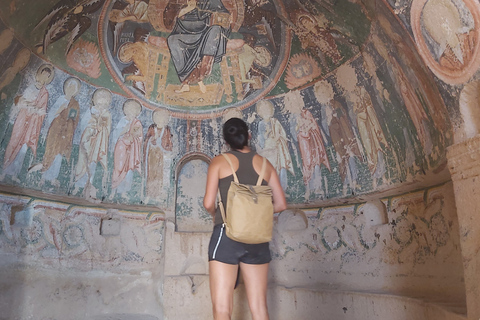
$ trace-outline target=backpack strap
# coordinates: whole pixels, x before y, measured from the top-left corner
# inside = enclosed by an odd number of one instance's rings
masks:
[[[266,158],[264,157],[262,157],[263,159],[261,171],[256,184],[258,186],[260,186],[263,180],[266,169]],[[226,154],[222,153],[222,154],[225,158],[229,164],[232,170],[233,175],[235,183],[239,183],[238,179],[236,174],[232,163],[228,156]]]
[[[225,224],[226,220],[226,215],[225,211],[221,197],[220,191],[221,190],[217,189],[217,195],[218,205],[220,208],[221,215],[224,222]],[[263,157],[262,167],[261,172],[258,178],[257,182],[257,186],[261,185],[266,169],[266,159],[267,158]],[[227,155],[222,153],[222,154],[226,159],[230,166],[234,177],[234,182],[239,183],[232,163],[228,156]]]
[[[231,168],[233,174],[234,180],[237,183],[239,183],[238,179],[236,174],[232,163],[228,156],[226,154],[222,153],[222,154],[225,158],[229,164]]]

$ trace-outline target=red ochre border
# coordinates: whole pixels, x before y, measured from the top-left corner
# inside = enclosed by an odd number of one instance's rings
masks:
[[[422,12],[425,5],[428,0],[414,0],[412,3],[410,15],[411,19],[410,18],[413,33],[418,51],[426,64],[436,76],[446,83],[455,85],[467,82],[476,72],[480,65],[480,33],[478,28],[480,25],[480,5],[474,1],[470,0],[463,1],[466,6],[472,15],[476,29],[476,41],[473,56],[468,65],[461,70],[455,72],[444,70],[436,60],[433,57],[425,42],[422,34],[420,21]]]

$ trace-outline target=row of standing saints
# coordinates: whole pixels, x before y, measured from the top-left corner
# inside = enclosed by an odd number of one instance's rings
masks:
[[[42,180],[58,187],[63,161],[69,164],[73,193],[84,190],[93,198],[98,198],[95,186],[105,188],[108,170],[111,166],[110,178],[112,194],[125,194],[131,191],[134,172],[143,173],[145,194],[154,197],[162,188],[164,172],[170,173],[170,168],[163,168],[163,160],[168,154],[171,159],[175,152],[173,141],[181,141],[169,127],[169,113],[160,108],[151,113],[152,124],[147,128],[139,118],[144,108],[138,100],[124,99],[122,107],[124,115],[113,128],[111,110],[119,106],[112,106],[112,92],[101,87],[93,92],[90,105],[84,105],[76,99],[84,85],[76,77],[70,77],[63,81],[63,94],[57,97],[49,107],[49,87],[58,71],[50,64],[42,64],[35,73],[34,80],[21,94],[16,95],[9,116],[11,132],[3,160],[2,180],[7,176],[17,181],[23,170],[27,169],[29,174],[38,171],[42,172]],[[348,111],[334,97],[333,89],[325,80],[314,85],[317,99],[321,102],[327,119],[328,131],[322,130],[312,114],[304,105],[296,110],[289,110],[289,121],[285,127],[274,114],[276,106],[273,100],[262,100],[256,104],[256,114],[260,117],[254,139],[258,152],[267,157],[278,171],[283,187],[287,190],[288,173],[295,175],[292,153],[297,164],[301,164],[301,172],[307,190],[321,195],[328,186],[322,187],[321,165],[332,172],[332,160],[338,162],[338,173],[345,184],[354,185],[357,179],[356,159],[366,163],[373,177],[381,177],[385,172],[384,154],[388,144],[374,112],[370,96],[363,88],[358,89],[359,100],[354,104],[358,131],[354,131],[347,115]],[[303,101],[299,90],[284,96],[284,110]],[[71,153],[75,134],[80,135],[77,158],[72,160]],[[17,60],[28,61],[29,50],[23,49],[17,53]],[[38,141],[43,138],[44,153],[42,158],[36,156]],[[328,156],[325,131],[333,143],[332,156]],[[104,171],[101,184],[95,182],[98,164]],[[25,157],[29,148],[34,157],[25,165]],[[109,164],[109,152],[113,152],[113,166]],[[294,143],[288,137],[286,130],[290,130]],[[427,133],[424,143],[429,144]],[[9,136],[5,130],[3,139]],[[237,116],[243,117],[239,110]],[[6,81],[0,84],[5,87]]]
[[[117,99],[107,88],[94,89],[74,77],[65,78],[65,74],[48,64],[43,64],[32,74],[33,67],[27,68],[31,58],[31,50],[23,48],[18,51],[12,65],[0,76],[1,101],[10,101],[4,112],[8,112],[9,126],[5,126],[1,142],[5,147],[1,180],[7,177],[20,184],[19,176],[41,172],[41,181],[58,188],[62,179],[72,194],[83,193],[86,197],[98,198],[99,188],[102,195],[110,192],[110,196],[125,195],[133,191],[135,173],[141,177],[140,197],[156,198],[162,189],[162,183],[169,180],[172,169],[163,166],[164,160],[177,157],[180,149],[174,142],[181,144],[186,137],[176,136],[181,130],[171,130],[169,113],[160,107],[151,113],[150,124],[145,125],[143,112],[150,114],[137,99]],[[348,107],[336,100],[333,86],[328,81],[319,81],[311,87],[322,109],[320,124],[304,102],[304,90],[290,91],[282,99],[260,100],[256,105],[256,112],[246,110],[247,116],[238,110],[238,116],[244,118],[255,114],[260,117],[254,139],[258,152],[267,157],[277,170],[284,188],[289,193],[288,176],[298,177],[295,164],[300,168],[308,200],[310,192],[320,195],[329,193],[327,180],[322,173],[322,166],[331,174],[338,175],[343,187],[355,188],[358,178],[358,163],[365,163],[372,177],[373,184],[386,173],[385,154],[390,147],[377,117],[369,92],[362,87],[354,67],[347,65],[349,78],[358,80],[352,92],[345,86]],[[427,124],[428,118],[418,101],[407,101],[416,98],[401,67],[396,64],[394,74],[399,76],[395,80],[400,83],[400,91],[419,138],[426,156],[432,152],[432,143]],[[296,32],[305,50],[315,48],[322,65],[327,66],[326,54],[331,61],[340,62],[340,55],[327,42],[311,47],[320,40],[310,39],[297,26]],[[124,9],[112,9],[110,22],[121,23],[131,18],[139,22],[147,13],[144,1],[131,1]],[[198,83],[201,92],[205,91],[202,80],[211,70],[213,61],[196,61],[206,66],[194,72],[190,68],[184,77],[178,74],[182,84],[178,92],[188,92],[190,82]],[[15,89],[14,99],[4,99],[6,88],[12,85],[13,79],[24,74],[26,79]],[[56,92],[50,98],[49,85],[53,82],[63,85],[63,94]],[[113,126],[112,109],[122,108],[123,117]],[[407,166],[413,166],[415,159],[405,149]],[[46,51],[50,43],[59,39],[50,39],[43,42],[42,51]],[[215,120],[205,120],[205,125],[216,126]],[[297,17],[299,22],[308,18],[308,14]],[[43,154],[37,155],[39,140]],[[28,150],[33,156],[26,161]],[[174,62],[177,72],[182,69]],[[76,39],[72,38],[67,51]],[[28,76],[35,79],[28,83]],[[5,29],[2,35],[12,31]],[[79,152],[71,156],[74,149]],[[17,92],[23,84],[22,92]],[[130,12],[133,7],[139,10]]]

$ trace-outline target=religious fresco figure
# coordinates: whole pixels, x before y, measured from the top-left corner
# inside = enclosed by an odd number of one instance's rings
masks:
[[[117,1],[116,3],[120,3],[121,9],[113,8],[109,15],[109,20],[116,23],[122,23],[126,21],[131,21],[144,23],[145,22],[149,22],[148,17],[148,1],[142,0],[126,0],[125,2],[121,1]]]
[[[343,89],[347,102],[351,107],[352,113],[352,117],[362,145],[362,154],[367,162],[370,173],[372,174],[374,187],[376,186],[377,180],[382,177],[386,170],[384,157],[385,153],[384,148],[388,148],[389,146],[377,117],[370,95],[359,81],[355,68],[347,64],[343,64],[337,71],[337,82]]]
[[[25,68],[30,60],[31,53],[28,48],[23,48],[18,51],[14,60],[11,66],[6,69],[0,77],[0,92],[13,81],[13,80],[19,73],[21,71]],[[6,99],[2,94],[1,100]]]
[[[403,37],[395,31],[389,20],[383,16],[379,16],[378,23],[373,25],[372,38],[372,42],[377,51],[387,63],[385,64],[394,82],[397,76],[393,70],[393,66],[400,67],[414,89],[424,108],[428,110],[429,116],[434,123],[440,134],[438,136],[442,141],[445,134],[451,130],[451,127],[447,116],[448,112],[440,93],[434,80],[430,75],[430,71],[418,54],[416,50],[412,49],[412,44],[407,43]],[[388,38],[392,40],[388,49],[387,46],[379,36],[380,33],[385,33]],[[421,42],[416,44],[421,46]],[[411,74],[414,69],[415,73]]]
[[[3,124],[6,120],[10,112],[12,105],[14,105],[15,98],[14,95],[16,95],[19,87],[21,83],[22,76],[21,71],[25,69],[28,64],[30,60],[31,53],[28,48],[22,48],[17,52],[14,60],[10,67],[6,68],[3,73],[0,77],[0,124]],[[0,130],[0,139],[5,134],[6,124],[4,130]]]
[[[217,116],[228,107],[248,104],[252,100],[264,95],[273,88],[281,76],[281,71],[287,62],[291,35],[282,25],[279,15],[285,16],[283,3],[276,0],[254,0],[246,2],[242,0],[153,0],[134,1],[141,7],[148,7],[145,19],[120,20],[126,5],[124,1],[112,0],[100,14],[100,22],[105,25],[99,29],[99,38],[107,40],[99,43],[108,71],[116,82],[127,94],[130,98],[141,99],[144,106],[150,109],[163,108],[174,112],[188,113],[193,109],[205,112],[209,109],[216,110]]]
[[[397,80],[398,89],[403,99],[405,106],[417,132],[418,139],[423,147],[426,155],[430,155],[432,151],[432,143],[429,131],[427,125],[429,118],[427,115],[422,103],[411,83],[407,78],[403,70],[398,64],[395,59],[391,60],[396,62],[392,64],[393,72],[396,76],[395,80]]]
[[[375,112],[371,98],[369,94],[364,87],[358,87],[354,90],[357,98],[353,100],[353,110],[356,116],[357,126],[362,144],[364,148],[367,162],[370,171],[375,178],[380,178],[385,171],[384,155],[384,151],[383,147],[388,147],[388,143],[385,137]]]
[[[157,109],[152,114],[153,123],[148,128],[144,143],[144,160],[146,189],[146,195],[148,199],[157,199],[161,197],[164,189],[164,170],[169,167],[165,165],[165,162],[173,150],[173,145],[171,129],[168,125],[169,119],[169,115],[167,111],[163,109]]]
[[[70,51],[66,56],[66,61],[69,67],[88,76],[92,78],[97,79],[101,76],[101,60],[98,47],[94,42],[79,39],[72,47]]]
[[[90,109],[90,114],[83,117],[89,117],[86,127],[83,132],[80,140],[78,161],[75,168],[75,178],[74,176],[75,186],[74,193],[78,192],[81,187],[84,192],[87,197],[96,198],[96,193],[97,189],[94,186],[95,173],[99,162],[105,172],[107,170],[108,150],[109,139],[112,121],[112,117],[110,111],[112,96],[111,92],[103,87],[95,91],[93,95],[93,103]],[[105,188],[105,174],[102,178],[102,188]]]
[[[322,75],[322,70],[319,64],[310,54],[304,53],[300,53],[292,56],[289,61],[286,72],[285,79],[285,83],[288,89],[294,89],[302,86],[312,81]]]
[[[198,83],[201,93],[206,93],[206,88],[202,80],[210,74],[214,63],[219,63],[222,59],[226,52],[227,41],[231,28],[227,25],[230,21],[228,10],[225,8],[221,0],[187,0],[187,5],[180,10],[177,15],[175,25],[167,40],[170,53],[176,71],[182,86],[179,92],[185,92],[190,90],[189,85],[194,83]],[[227,24],[221,22],[226,20]]]
[[[352,129],[352,124],[349,118],[347,109],[339,101],[335,99],[333,88],[327,81],[320,81],[315,84],[314,93],[317,100],[321,105],[325,115],[325,124],[328,129],[329,135],[334,147],[339,168],[339,174],[344,185],[344,192],[346,192],[346,186],[349,185],[353,188],[357,185],[358,170],[355,159],[362,161],[362,156],[357,139]]]
[[[56,3],[35,27],[34,30],[38,28],[48,20],[48,23],[45,29],[42,43],[37,45],[39,53],[46,53],[49,46],[70,33],[70,37],[65,51],[66,55],[70,50],[77,39],[91,26],[92,20],[89,15],[93,14],[103,7],[105,0],[61,0]]]
[[[454,70],[461,69],[472,57],[475,46],[475,36],[476,32],[474,23],[465,24],[465,26],[457,6],[450,0],[428,0],[423,8],[422,21],[428,34],[434,41],[436,45],[435,50],[433,53],[441,66],[448,69]]]
[[[294,175],[293,165],[288,145],[288,139],[285,130],[279,120],[274,117],[274,106],[272,102],[267,100],[262,100],[257,103],[257,113],[262,119],[258,125],[258,141],[259,143],[257,152],[261,155],[267,158],[276,170],[279,176],[281,184],[284,189],[288,188],[287,171]]]
[[[136,100],[130,99],[125,101],[123,108],[124,116],[118,123],[111,138],[116,141],[114,151],[114,163],[112,177],[112,194],[119,193],[123,195],[130,191],[132,184],[134,170],[141,174],[143,134],[143,128],[142,124],[138,118],[142,110],[142,105]]]
[[[46,181],[49,181],[57,187],[60,185],[58,178],[63,159],[69,164],[71,153],[74,133],[79,121],[80,111],[79,104],[75,97],[79,93],[81,86],[81,81],[73,77],[67,79],[64,83],[64,95],[60,96],[55,103],[49,110],[44,127],[48,128],[48,132],[45,141],[45,152],[41,166],[43,174],[42,178]]]
[[[330,164],[321,131],[315,119],[309,110],[305,108],[303,108],[297,120],[297,124],[296,128],[299,147],[302,160],[302,167],[303,179],[306,186],[309,187],[309,183],[317,183],[321,185],[314,188],[314,192],[324,193],[320,190],[322,182],[320,168],[322,164],[331,172]]]
[[[322,65],[325,70],[330,70],[330,64],[337,65],[342,59],[342,55],[339,50],[336,41],[346,42],[350,47],[352,44],[342,36],[334,37],[331,33],[339,33],[339,32],[329,27],[327,22],[324,17],[315,16],[307,12],[297,10],[290,13],[290,17],[293,23],[290,27],[291,27],[301,42],[302,49],[310,51],[312,55],[319,58]]]
[[[49,94],[46,87],[54,78],[54,69],[52,65],[48,64],[44,64],[38,68],[35,78],[35,83],[27,87],[21,96],[16,97],[15,102],[15,106],[10,114],[11,122],[15,118],[10,139],[4,155],[3,171],[2,176],[9,175],[18,182],[18,176],[23,166],[24,160],[28,149],[30,149],[34,157],[36,156],[37,146],[41,128],[46,114]]]
[[[272,62],[272,57],[270,51],[265,47],[260,45],[256,46],[255,44],[256,40],[255,36],[248,34],[243,34],[243,39],[232,39],[227,42],[227,51],[239,51],[238,55],[238,59],[241,82],[245,83],[253,88],[251,89],[257,89],[262,87],[262,79],[268,77],[257,67],[264,68],[269,67]]]
[[[149,1],[147,0],[126,0],[128,1],[117,0],[114,4],[111,11],[110,10],[108,18],[109,20],[109,26],[112,31],[113,35],[113,49],[112,53],[115,54],[120,44],[120,40],[122,31],[127,21],[131,21],[137,23],[148,23],[149,21],[148,15]]]
[[[387,72],[396,94],[403,102],[405,106],[406,114],[411,120],[416,130],[403,129],[403,143],[400,136],[391,136],[401,144],[406,143],[400,151],[405,162],[399,163],[397,153],[392,153],[397,159],[397,170],[407,172],[412,170],[418,170],[412,167],[417,163],[419,169],[428,163],[422,164],[423,160],[428,161],[430,157],[426,158],[422,155],[431,155],[434,143],[433,137],[430,133],[429,124],[433,123],[432,127],[439,133],[435,136],[437,145],[441,145],[449,131],[449,125],[446,119],[446,108],[440,94],[436,92],[432,79],[427,75],[428,70],[426,66],[422,64],[420,56],[416,55],[409,46],[393,28],[386,18],[379,18],[379,23],[374,25],[372,40],[373,47],[386,63],[382,63],[383,67]],[[393,49],[389,49],[380,37],[383,32],[393,39]],[[389,95],[387,90],[383,90],[383,98],[391,103]],[[412,75],[412,70],[416,71]]]
[[[352,129],[352,124],[343,105],[338,100],[333,100],[329,106],[332,108],[332,116],[328,125],[330,137],[334,146],[339,162],[339,173],[343,182],[348,184],[353,187],[356,185],[358,174],[358,170],[355,159],[362,161],[362,156],[360,147]]]

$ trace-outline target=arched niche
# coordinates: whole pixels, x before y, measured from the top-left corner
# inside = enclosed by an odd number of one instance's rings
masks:
[[[192,153],[186,155],[180,160],[176,170],[175,219],[175,230],[179,232],[210,232],[213,226],[211,215],[204,209],[203,204],[208,166],[210,162],[210,158],[206,155],[202,153]]]

